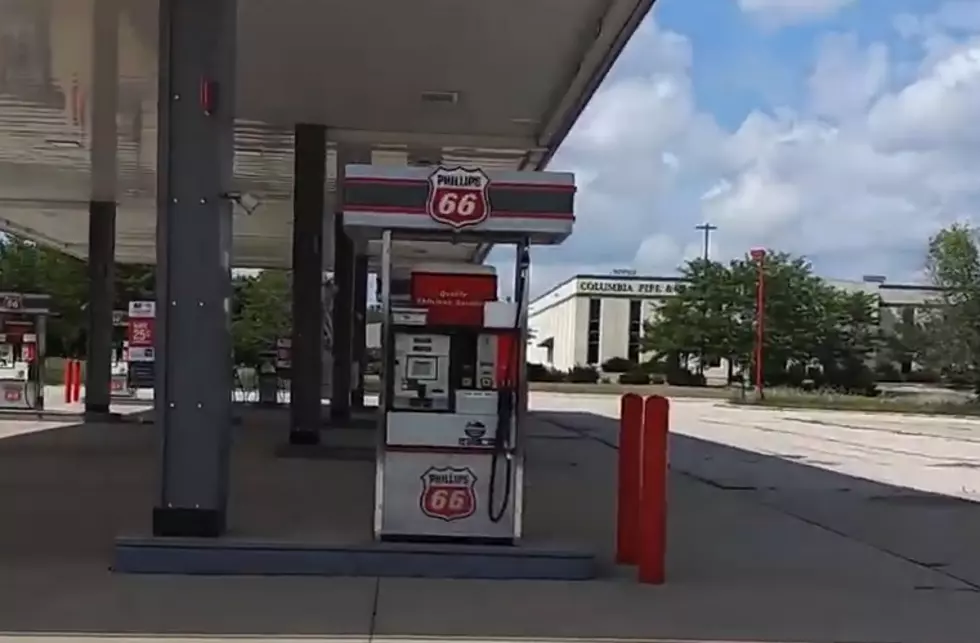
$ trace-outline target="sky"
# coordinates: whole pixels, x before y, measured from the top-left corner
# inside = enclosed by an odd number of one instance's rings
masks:
[[[578,186],[576,231],[562,246],[533,250],[532,296],[575,274],[631,269],[646,275],[672,275],[685,260],[701,255],[703,238],[695,226],[706,221],[718,227],[711,237],[710,257],[726,261],[756,246],[806,255],[819,275],[840,279],[859,279],[865,274],[885,275],[892,283],[920,281],[928,236],[953,222],[980,222],[980,1],[965,0],[658,0],[548,169],[576,172]],[[512,274],[512,251],[501,248],[491,257],[503,276]]]

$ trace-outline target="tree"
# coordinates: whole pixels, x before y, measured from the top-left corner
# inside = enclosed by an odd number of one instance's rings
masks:
[[[84,351],[86,318],[83,306],[88,296],[88,281],[85,263],[66,254],[6,234],[0,241],[0,290],[27,293],[50,294],[52,315],[48,324],[48,355],[81,355]]]
[[[941,231],[929,240],[926,267],[930,282],[937,290],[936,305],[925,310],[923,327],[930,339],[924,357],[927,364],[936,368],[947,378],[968,381],[980,395],[980,291],[980,250],[975,229],[965,225],[954,225]]]
[[[291,285],[289,272],[276,270],[264,270],[256,276],[237,276],[233,282],[234,296],[234,305],[232,319],[232,329],[236,362],[255,366],[259,365],[261,353],[274,348],[277,339],[289,336],[291,327],[290,293]]]
[[[864,363],[877,344],[877,301],[863,292],[852,293],[833,288],[814,275],[806,260],[781,253],[767,255],[764,268],[766,294],[764,354],[766,379],[769,384],[793,383],[799,386],[806,377],[808,366],[819,364],[832,385],[849,390],[866,388],[868,370]],[[725,265],[700,259],[690,262],[682,268],[684,283],[675,296],[664,302],[656,319],[648,321],[644,349],[683,365],[692,354],[702,353],[708,358],[726,358],[733,367],[743,371],[751,366],[755,339],[757,264],[747,256]]]
[[[89,294],[88,264],[64,253],[9,235],[0,235],[0,291],[50,294],[52,316],[48,324],[48,355],[80,357],[85,355],[88,319],[86,312]],[[236,277],[233,282],[233,302],[232,329],[236,355],[240,361],[256,364],[262,351],[273,349],[276,338],[288,336],[291,326],[290,295],[291,289],[289,272],[266,270],[253,277]],[[156,294],[156,266],[139,264],[116,264],[115,269],[115,308],[126,311],[131,300],[154,299]]]

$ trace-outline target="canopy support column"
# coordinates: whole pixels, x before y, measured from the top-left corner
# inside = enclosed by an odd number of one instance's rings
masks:
[[[229,482],[230,439],[232,423],[232,341],[230,336],[232,208],[229,192],[233,179],[237,0],[160,0],[160,40],[158,157],[156,386],[155,395],[156,425],[162,430],[162,476],[158,501],[153,517],[153,531],[156,536],[217,537],[225,532]]]
[[[89,208],[88,246],[89,250],[88,269],[89,287],[85,390],[85,413],[89,416],[105,416],[109,413],[113,323],[112,318],[115,295],[115,253],[117,178],[117,124],[119,81],[119,30],[120,8],[118,0],[104,0],[93,4],[92,17],[94,72],[92,83],[92,130],[91,143],[92,193]]]
[[[291,349],[292,373],[290,388],[290,409],[291,417],[289,443],[297,445],[312,445],[320,443],[323,335],[322,324],[324,312],[322,288],[323,268],[323,234],[325,210],[326,154],[326,130],[322,125],[300,124],[295,127],[294,174],[294,208],[292,262],[293,273],[292,290],[292,309],[293,329]]]

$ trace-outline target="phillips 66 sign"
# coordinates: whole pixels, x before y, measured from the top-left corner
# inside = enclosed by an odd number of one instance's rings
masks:
[[[477,504],[475,489],[476,477],[470,469],[465,467],[431,467],[422,474],[422,490],[419,503],[422,513],[428,517],[450,522],[470,517],[475,513]]]
[[[429,190],[426,205],[427,212],[433,220],[451,227],[456,230],[481,224],[487,219],[490,213],[489,192],[490,179],[481,169],[467,169],[460,167],[451,169],[439,167],[429,176]]]

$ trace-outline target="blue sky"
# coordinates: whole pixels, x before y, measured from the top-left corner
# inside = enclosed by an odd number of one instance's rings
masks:
[[[631,268],[650,274],[673,273],[678,265],[700,251],[700,239],[693,226],[707,219],[719,226],[712,243],[713,257],[728,259],[757,244],[807,255],[822,275],[857,279],[863,274],[885,274],[893,281],[919,280],[927,236],[953,221],[980,222],[980,125],[973,125],[973,114],[980,114],[980,1],[963,0],[660,0],[554,161],[553,169],[574,170],[579,178],[578,232],[562,247],[537,251],[534,284],[537,291],[576,273]]]

